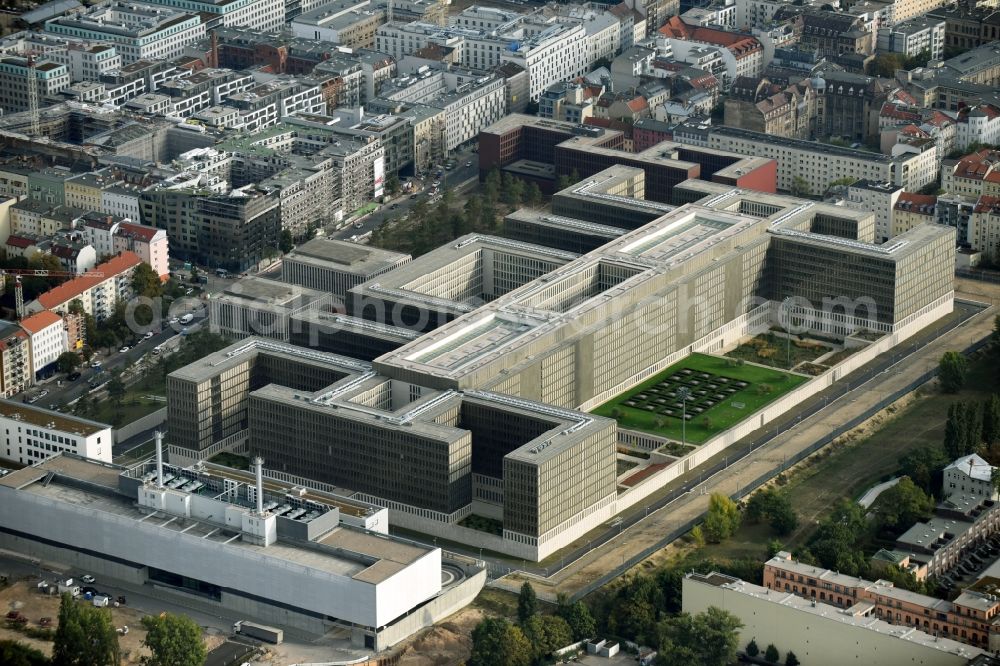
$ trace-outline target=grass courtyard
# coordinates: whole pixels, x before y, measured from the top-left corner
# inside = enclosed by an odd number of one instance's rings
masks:
[[[594,414],[616,419],[621,427],[643,431],[681,441],[683,407],[678,391],[687,388],[685,442],[701,443],[736,424],[789,391],[806,382],[809,378],[755,365],[739,364],[734,360],[699,354],[692,354],[623,394],[593,410]]]

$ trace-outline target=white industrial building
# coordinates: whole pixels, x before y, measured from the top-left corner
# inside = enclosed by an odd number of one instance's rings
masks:
[[[381,651],[469,603],[484,585],[486,573],[472,560],[442,563],[442,550],[386,536],[385,509],[263,477],[260,464],[254,474],[203,463],[196,469],[181,469],[160,463],[129,469],[64,454],[11,473],[0,480],[0,548],[114,579],[119,587],[169,597],[177,593],[177,604],[196,594],[200,603],[272,624],[322,634],[334,628],[348,629],[352,645]]]
[[[10,400],[0,400],[0,456],[25,465],[31,465],[62,453],[74,454],[98,461],[110,462],[112,458],[112,428],[108,425]]]
[[[738,648],[743,649],[752,639],[759,646],[775,645],[783,655],[793,652],[801,663],[811,666],[842,666],[846,664],[878,664],[882,666],[967,666],[975,656],[989,654],[983,650],[942,636],[935,636],[907,626],[892,624],[874,616],[874,604],[863,602],[841,608],[791,593],[773,590],[718,573],[704,574],[689,573],[682,581],[682,606],[684,613],[699,614],[714,606],[735,615],[743,625],[739,631]]]

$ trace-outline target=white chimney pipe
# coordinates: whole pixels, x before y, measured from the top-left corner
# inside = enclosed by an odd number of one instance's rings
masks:
[[[255,471],[256,487],[256,510],[257,514],[263,516],[264,513],[263,508],[263,459],[259,456],[254,458],[253,463]]]
[[[156,479],[158,488],[163,488],[164,484],[163,455],[162,436],[162,432],[157,431],[154,433],[156,452],[156,470],[157,474]]]

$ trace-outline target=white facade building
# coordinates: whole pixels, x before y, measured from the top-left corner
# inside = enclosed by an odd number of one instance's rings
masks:
[[[26,465],[32,465],[60,453],[70,453],[110,464],[112,458],[112,428],[108,425],[10,400],[0,400],[0,455]]]
[[[22,319],[20,325],[29,335],[33,371],[36,376],[57,360],[60,355],[68,349],[65,329],[62,317],[50,311],[43,311]]]
[[[998,499],[998,494],[992,482],[992,474],[996,468],[992,466],[984,459],[976,454],[971,454],[954,461],[943,469],[942,499],[947,500],[953,495],[970,496],[994,500]]]
[[[874,212],[875,216],[875,237],[877,241],[883,242],[889,239],[893,234],[893,216],[895,204],[904,190],[899,186],[890,183],[861,180],[849,186],[845,203],[849,207],[857,210]]]
[[[914,57],[926,51],[930,56],[930,60],[937,60],[942,58],[944,52],[946,23],[944,19],[936,19],[928,17],[918,17],[899,23],[894,26],[879,28],[877,34],[877,51],[882,52],[890,52],[899,53],[908,57]]]
[[[55,18],[45,23],[45,31],[50,34],[71,38],[100,41],[114,44],[124,65],[141,59],[152,60],[168,60],[181,55],[186,46],[205,37],[205,26],[200,15],[196,13],[149,4],[117,0],[109,4],[96,6],[83,13]]]

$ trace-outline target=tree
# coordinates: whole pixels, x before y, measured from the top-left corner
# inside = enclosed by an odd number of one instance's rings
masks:
[[[520,205],[523,197],[524,189],[524,182],[518,178],[510,178],[509,184],[505,184],[503,192],[503,200],[506,205],[512,208],[515,208]]]
[[[706,542],[704,532],[700,525],[695,525],[692,529],[690,534],[693,543],[698,546],[703,546]]]
[[[566,621],[571,631],[574,640],[581,640],[592,638],[596,635],[596,624],[588,606],[580,601],[570,604],[562,602],[558,605],[557,614]]]
[[[536,614],[537,610],[537,598],[534,590],[530,583],[526,581],[521,587],[518,599],[517,613],[519,622],[523,625],[527,620]]]
[[[967,452],[973,452],[979,450],[983,443],[983,405],[977,401],[971,401],[965,404],[965,414],[966,434],[964,450]]]
[[[719,493],[713,493],[709,500],[709,508],[705,518],[703,529],[708,542],[718,543],[732,535],[740,525],[740,515],[736,503],[726,495]]]
[[[783,493],[777,493],[776,502],[771,510],[769,518],[769,524],[776,533],[782,536],[786,536],[792,533],[798,525],[798,518],[787,495]]]
[[[942,390],[947,393],[957,393],[965,384],[968,367],[968,361],[961,353],[953,351],[948,351],[943,354],[939,363],[939,374]]]
[[[53,653],[53,662],[59,666],[118,666],[120,658],[116,629],[111,622],[110,611],[76,603],[68,592],[62,596],[59,613],[58,626],[54,636]]]
[[[535,662],[538,662],[555,650],[568,645],[573,642],[572,633],[568,624],[563,618],[556,615],[548,615],[544,616],[532,615],[524,624],[522,629],[525,637],[533,648]]]
[[[7,666],[47,666],[52,662],[41,652],[31,647],[15,641],[9,640],[0,640],[0,664]]]
[[[386,189],[391,196],[397,194],[400,188],[400,183],[399,178],[397,173],[394,172],[389,174],[386,180]]]
[[[982,440],[988,446],[1000,444],[1000,394],[993,394],[983,403],[982,418]]]
[[[747,645],[745,649],[746,655],[752,657],[756,657],[760,652],[759,648],[756,643],[755,639],[751,639],[751,640]]]
[[[764,659],[769,662],[774,663],[778,663],[780,659],[780,654],[776,647],[773,644],[769,644],[766,649],[764,655]]]
[[[107,387],[108,396],[118,408],[119,408],[126,392],[126,388],[120,377],[116,375],[109,380]]]
[[[995,315],[994,322],[993,331],[991,335],[991,340],[994,345],[1000,345],[1000,315]]]
[[[897,70],[904,68],[904,61],[902,55],[894,53],[884,53],[877,56],[869,65],[869,75],[887,78],[894,78]]]
[[[131,286],[134,293],[139,296],[143,296],[149,298],[156,298],[161,296],[163,292],[162,282],[159,276],[148,263],[142,262],[136,266],[133,272]]]
[[[950,461],[965,455],[967,439],[966,430],[966,412],[961,403],[956,402],[949,406],[948,416],[945,427],[944,450]]]
[[[858,543],[870,532],[865,510],[857,504],[848,500],[840,500],[828,517],[822,520],[808,542],[808,548],[798,552],[798,559],[813,564],[818,564],[851,576],[859,576],[867,571],[867,559]]]
[[[68,309],[71,314],[81,315],[85,315],[85,312],[82,301],[79,299],[74,299],[69,303]]]
[[[657,628],[660,656],[658,663],[669,665],[678,664],[698,664],[702,666],[727,666],[735,661],[738,644],[738,632],[743,626],[737,617],[717,607],[711,606],[703,612],[693,616],[687,613],[682,613],[676,617],[661,621]]]
[[[491,206],[495,206],[499,197],[502,180],[499,171],[494,168],[488,173],[484,182],[483,193],[486,200]]]
[[[537,183],[532,181],[525,191],[524,196],[524,202],[528,207],[537,208],[542,204],[543,196],[540,188]]]
[[[789,651],[786,655],[785,662],[785,666],[800,666],[800,662],[796,656],[793,651]]]
[[[479,623],[472,632],[472,652],[467,666],[529,666],[532,661],[533,650],[531,645],[520,628],[503,618],[486,618]]]
[[[145,666],[203,666],[206,659],[206,649],[202,640],[200,627],[187,616],[164,613],[158,616],[144,616],[141,621],[147,633],[143,644],[151,650],[151,656],[143,659]]]
[[[900,462],[900,476],[907,476],[926,493],[930,495],[938,495],[941,471],[950,461],[942,445],[926,445],[912,451],[902,458]]]
[[[294,247],[293,238],[290,229],[283,229],[280,236],[279,243],[279,248],[282,253],[286,254],[292,251]]]
[[[800,176],[794,176],[790,189],[791,194],[795,196],[805,197],[811,195],[811,187],[808,181]]]
[[[69,374],[79,366],[81,362],[80,356],[76,353],[67,351],[60,354],[56,361],[59,371],[66,374]]]

